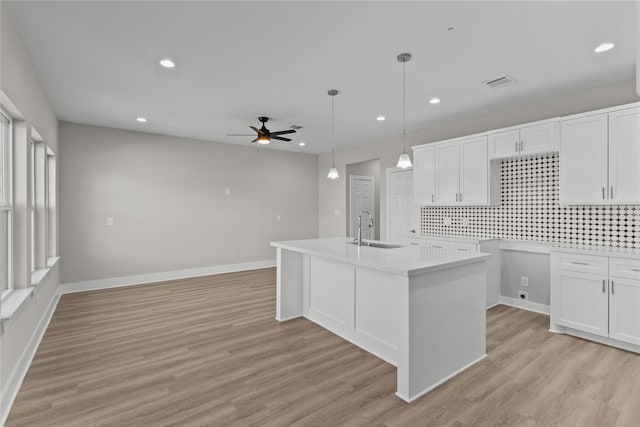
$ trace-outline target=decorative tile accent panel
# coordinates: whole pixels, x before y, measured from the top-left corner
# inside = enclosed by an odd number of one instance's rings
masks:
[[[559,202],[559,159],[557,153],[529,158],[503,160],[500,165],[501,175],[501,206],[465,207],[421,207],[421,230],[423,234],[446,234],[476,237],[490,237],[507,239],[582,244],[617,247],[640,248],[640,205],[574,206],[560,207]],[[451,226],[445,226],[443,220],[447,217],[451,218]],[[463,225],[465,219],[469,224]]]

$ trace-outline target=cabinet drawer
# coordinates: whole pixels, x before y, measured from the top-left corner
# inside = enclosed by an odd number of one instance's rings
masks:
[[[435,240],[426,240],[425,242],[425,246],[430,247],[444,249],[451,249],[451,244],[449,241]]]
[[[474,243],[455,242],[451,242],[451,249],[453,250],[460,251],[477,252],[478,250],[477,245]]]
[[[613,258],[613,257],[609,259],[609,271],[612,278],[616,277],[621,278],[640,280],[640,259]]]
[[[565,270],[602,275],[608,275],[608,257],[577,254],[557,253],[557,263],[556,267],[560,269]]]

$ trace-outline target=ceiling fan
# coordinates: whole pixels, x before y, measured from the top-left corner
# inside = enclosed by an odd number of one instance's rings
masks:
[[[253,126],[248,126],[252,129],[257,133],[257,137],[250,143],[257,142],[260,144],[269,144],[271,140],[291,141],[291,139],[282,137],[280,136],[286,134],[295,133],[296,129],[292,129],[272,132],[266,128],[265,124],[269,119],[268,117],[262,116],[257,119],[262,123],[262,127],[259,129]],[[249,134],[227,134],[227,136],[253,136],[255,135]]]

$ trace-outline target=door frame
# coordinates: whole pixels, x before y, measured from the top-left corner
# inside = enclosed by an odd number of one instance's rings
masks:
[[[349,231],[349,237],[351,237],[354,231],[353,226],[353,217],[354,213],[352,208],[353,200],[353,180],[356,179],[371,181],[373,184],[373,206],[374,208],[371,214],[374,215],[378,214],[375,208],[375,176],[349,175]],[[373,233],[372,234],[375,240],[375,216],[374,218],[374,226],[372,229]]]

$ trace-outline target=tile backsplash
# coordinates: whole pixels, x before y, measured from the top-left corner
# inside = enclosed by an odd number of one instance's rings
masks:
[[[421,207],[421,230],[423,234],[448,234],[478,237],[492,237],[504,239],[583,244],[617,247],[640,248],[640,205],[572,206],[562,207],[558,204],[559,198],[559,159],[557,153],[535,157],[503,160],[500,165],[501,179],[501,204],[497,206],[465,207]],[[451,225],[445,225],[445,218],[451,220]]]

